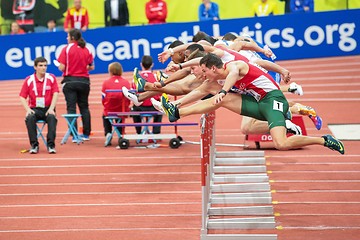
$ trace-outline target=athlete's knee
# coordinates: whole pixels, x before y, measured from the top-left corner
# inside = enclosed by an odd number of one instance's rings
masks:
[[[253,122],[251,118],[244,116],[242,119],[241,125],[240,128],[241,133],[246,135],[247,134],[251,134],[251,130]]]
[[[250,134],[250,128],[249,124],[245,124],[247,125],[241,125],[240,130],[242,134],[246,135]]]
[[[286,137],[285,139],[281,138],[273,138],[274,147],[278,150],[284,151],[289,149],[286,143]]]

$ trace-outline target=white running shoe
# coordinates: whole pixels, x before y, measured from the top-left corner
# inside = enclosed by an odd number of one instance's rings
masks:
[[[302,88],[301,85],[298,84],[294,82],[292,82],[289,86],[289,87],[288,91],[294,94],[296,94],[302,96],[304,93]]]
[[[124,86],[122,88],[123,95],[128,99],[133,102],[135,106],[139,106],[144,102],[140,102],[139,103],[138,98],[136,94],[131,92]]]
[[[164,114],[165,114],[165,112],[160,101],[155,100],[157,99],[152,98],[150,99],[152,104],[156,110]]]
[[[285,120],[286,126],[288,133],[291,133],[295,135],[302,135],[302,131],[300,127],[293,123],[289,120]]]

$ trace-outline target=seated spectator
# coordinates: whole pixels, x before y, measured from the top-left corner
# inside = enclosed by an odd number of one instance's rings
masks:
[[[139,74],[148,82],[153,83],[157,81],[155,75],[152,71],[153,64],[153,60],[151,56],[145,54],[142,58],[140,65],[141,65],[142,70]],[[136,106],[134,105],[132,109],[134,111],[157,111],[153,106],[150,99],[146,99],[140,106]],[[154,126],[153,129],[152,133],[155,134],[160,134],[161,130],[161,126]],[[162,120],[162,115],[154,115],[153,117],[153,121],[156,122],[161,122]],[[141,117],[139,116],[133,116],[133,119],[135,123],[140,123],[141,121]],[[141,134],[141,130],[142,131],[141,127],[136,127],[136,130],[137,134]],[[152,97],[158,101],[160,100],[161,94],[160,93],[159,95]]]
[[[47,32],[57,32],[56,23],[57,22],[53,19],[50,19],[47,23]]]
[[[166,22],[167,12],[167,5],[165,1],[161,0],[150,0],[146,3],[145,8],[146,15],[149,24],[155,24],[164,23]]]
[[[117,62],[109,63],[108,70],[110,78],[104,81],[102,85],[102,103],[104,108],[103,111],[103,128],[104,126],[105,143],[108,142],[107,146],[111,145],[111,141],[106,141],[108,139],[111,137],[112,125],[109,120],[105,118],[109,112],[130,112],[130,101],[125,97],[121,91],[111,92],[107,92],[107,90],[120,90],[124,86],[130,89],[130,84],[127,80],[122,77],[123,69],[121,64]],[[118,129],[122,134],[122,128],[120,127]]]
[[[292,13],[299,13],[314,12],[314,1],[312,0],[290,0],[290,9]]]
[[[26,112],[26,116],[25,121],[27,129],[31,147],[29,152],[32,154],[38,153],[39,149],[39,145],[37,135],[37,120],[43,120],[48,124],[47,143],[48,152],[52,154],[56,153],[55,144],[57,120],[55,114],[55,107],[57,102],[59,91],[56,77],[52,74],[46,73],[47,67],[47,60],[43,57],[39,57],[34,60],[34,65],[35,73],[27,77],[24,82],[20,94],[20,100]]]
[[[66,16],[64,22],[64,30],[68,33],[70,29],[74,28],[78,29],[82,31],[86,31],[88,29],[89,21],[89,17],[87,9],[83,7],[82,6],[81,0],[74,0],[74,7],[69,8],[67,11]]]
[[[11,23],[11,33],[9,34],[13,35],[24,34],[25,32],[16,21],[15,21]]]
[[[219,20],[219,7],[217,3],[213,2],[210,0],[202,0],[202,4],[200,4],[198,11],[199,22],[200,21],[215,20]]]
[[[259,17],[264,16],[276,15],[280,13],[279,12],[277,5],[277,4],[278,3],[273,0],[257,0],[254,4],[252,10],[252,15],[255,16]]]

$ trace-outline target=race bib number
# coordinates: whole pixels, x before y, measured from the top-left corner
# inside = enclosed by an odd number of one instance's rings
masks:
[[[45,98],[43,97],[36,97],[36,107],[41,108],[45,108]]]
[[[283,103],[281,102],[279,102],[275,100],[273,102],[273,110],[277,110],[283,112]]]

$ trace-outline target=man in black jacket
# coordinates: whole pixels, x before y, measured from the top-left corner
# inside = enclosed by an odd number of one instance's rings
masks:
[[[121,26],[128,25],[129,23],[129,15],[128,8],[126,0],[105,0],[104,4],[105,14],[105,26]]]

